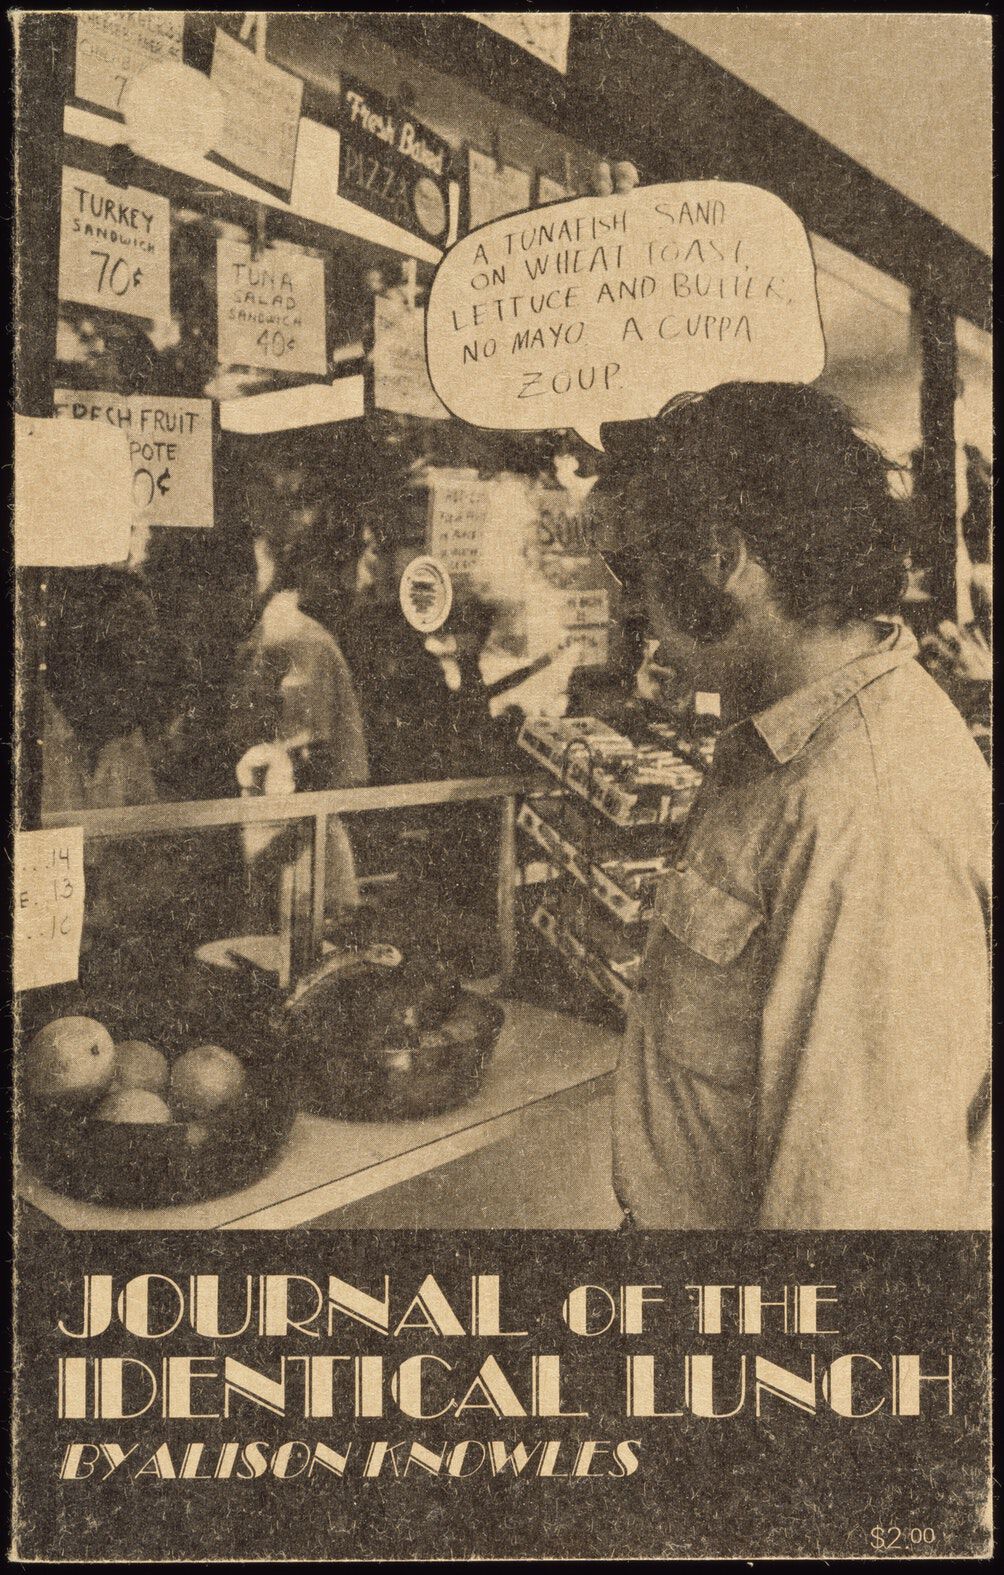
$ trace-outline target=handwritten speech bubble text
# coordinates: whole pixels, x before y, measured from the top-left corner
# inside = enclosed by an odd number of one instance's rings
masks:
[[[825,367],[825,351],[810,244],[803,223],[778,196],[751,185],[715,181],[658,184],[618,195],[578,198],[504,217],[473,230],[444,255],[431,286],[426,317],[426,349],[430,378],[438,396],[453,414],[478,427],[516,430],[571,428],[598,449],[602,421],[651,418],[674,396],[731,381],[811,382]]]

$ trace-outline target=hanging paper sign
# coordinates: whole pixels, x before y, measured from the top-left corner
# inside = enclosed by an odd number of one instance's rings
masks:
[[[446,621],[452,608],[453,592],[450,576],[444,566],[431,556],[422,556],[412,560],[405,569],[401,579],[399,591],[401,608],[408,623],[420,633],[429,634],[439,629]]]
[[[138,188],[113,186],[100,177],[68,166],[62,172],[58,298],[160,322],[170,317],[170,206],[167,199]]]
[[[568,631],[565,638],[565,649],[574,655],[573,666],[605,666],[609,659],[609,629],[605,626],[599,627],[579,627]]]
[[[183,49],[184,11],[111,11],[78,11],[76,24],[75,95],[107,110],[122,111],[125,90],[132,79],[152,63],[172,59],[181,61]]]
[[[208,528],[214,525],[213,480],[212,406],[209,400],[138,395],[126,396],[60,389],[54,395],[56,416],[64,420],[97,423],[100,431],[110,428],[124,435],[128,445],[131,474],[131,504],[134,516],[151,525]]]
[[[596,625],[606,623],[609,617],[609,600],[607,590],[601,589],[577,590],[565,594],[562,599],[560,614],[562,626],[569,629],[585,625]]]
[[[80,827],[15,833],[14,846],[13,986],[16,992],[77,980],[84,911],[83,833]]]
[[[450,149],[447,143],[415,118],[379,94],[347,77],[342,77],[338,194],[430,242],[443,243],[449,219],[448,174]]]
[[[473,574],[481,564],[484,543],[492,509],[491,488],[475,476],[459,473],[439,472],[430,490],[429,509],[429,551],[455,577]]]
[[[266,184],[288,193],[292,185],[303,90],[303,80],[258,57],[221,29],[216,30],[210,79],[223,95],[225,106],[223,128],[214,150],[226,163]]]
[[[218,359],[223,364],[266,368],[280,372],[325,375],[327,368],[324,264],[320,259],[273,247],[265,248],[256,259],[247,244],[221,240],[217,241]]]
[[[545,205],[549,203],[567,200],[574,196],[575,192],[559,182],[540,172],[538,176],[537,199],[538,205]]]
[[[542,552],[556,551],[566,555],[588,556],[592,548],[591,532],[591,517],[583,507],[580,500],[565,490],[551,487],[539,487],[534,490],[536,540]]]
[[[134,512],[131,497],[131,473],[125,435],[109,427],[97,432],[68,429],[65,424],[52,418],[32,418],[15,415],[14,496],[15,561],[19,567],[80,567],[124,562],[128,556]]]
[[[528,209],[531,202],[531,178],[528,172],[513,166],[497,164],[495,159],[475,148],[470,148],[468,153],[469,171],[469,223],[471,228],[517,211]]]
[[[444,420],[450,414],[434,392],[428,374],[425,350],[425,313],[421,308],[410,308],[401,300],[377,297],[375,301],[374,344],[372,357],[375,408],[397,413]]]
[[[507,12],[503,13],[463,13],[503,36],[543,62],[564,75],[567,71],[567,60],[570,32],[570,13]]]

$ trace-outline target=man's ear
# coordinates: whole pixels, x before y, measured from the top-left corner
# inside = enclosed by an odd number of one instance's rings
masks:
[[[712,542],[712,549],[705,563],[704,572],[709,581],[722,591],[735,592],[745,578],[752,561],[745,542],[740,532],[733,527],[715,527]]]

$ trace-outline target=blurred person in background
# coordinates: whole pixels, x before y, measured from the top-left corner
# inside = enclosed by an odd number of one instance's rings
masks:
[[[42,814],[76,810],[98,810],[153,803],[170,796],[171,736],[184,702],[185,679],[184,658],[169,621],[161,618],[140,574],[149,532],[136,532],[130,566],[50,571],[44,655]],[[165,837],[86,840],[87,908],[83,952],[112,959],[126,945],[135,944],[141,954],[163,927],[163,917],[174,909],[178,893],[175,864]]]
[[[398,598],[398,554],[378,523],[364,525],[357,539],[351,590],[343,606],[342,625],[345,653],[357,688],[369,752],[373,782],[383,784],[448,778],[454,742],[449,692],[439,658],[427,646],[426,637],[406,623]]]
[[[986,1227],[989,1207],[989,772],[957,710],[917,662],[917,642],[896,615],[906,576],[908,522],[890,487],[890,464],[855,429],[845,409],[813,387],[733,384],[673,402],[655,421],[604,425],[602,436],[610,460],[598,486],[611,518],[610,568],[644,598],[659,662],[690,687],[720,695],[724,730],[659,896],[615,1083],[614,1182],[628,1221],[644,1228],[913,1229]]]
[[[260,613],[249,637],[239,652],[229,707],[230,750],[242,794],[286,795],[293,792],[358,787],[370,780],[361,713],[350,671],[335,636],[301,606],[301,589],[312,561],[311,523],[290,519],[291,510],[267,527],[263,523],[254,539]],[[276,905],[278,873],[291,856],[292,830],[255,824],[244,829],[243,840],[251,890],[251,908],[259,926],[271,929],[277,921]],[[326,909],[333,914],[354,907],[359,900],[352,846],[340,817],[332,816],[328,822]]]
[[[227,797],[234,792],[233,766],[218,746],[229,725],[230,687],[236,653],[250,635],[259,611],[256,587],[257,574],[250,530],[243,523],[224,518],[213,531],[155,529],[144,570],[144,584],[153,602],[162,628],[169,628],[181,655],[178,667],[179,692],[160,761],[160,775],[166,796],[184,801]]]
[[[154,767],[177,695],[172,693],[173,665],[153,603],[135,572],[113,567],[64,571],[51,575],[47,623],[44,717],[43,812],[77,808],[99,809],[156,801],[160,796]]]

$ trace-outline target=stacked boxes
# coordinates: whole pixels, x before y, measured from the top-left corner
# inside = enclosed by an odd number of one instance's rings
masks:
[[[639,745],[593,718],[526,719],[519,735],[520,746],[561,781],[562,785],[578,794],[619,827],[676,825],[686,817],[703,774],[699,768],[657,737]]]
[[[557,882],[550,888],[546,897],[537,904],[531,923],[562,956],[577,976],[586,979],[620,1010],[627,1010],[640,966],[645,935],[637,930],[606,923],[588,908],[588,899],[573,887]]]
[[[538,844],[551,862],[579,882],[623,924],[633,924],[651,918],[657,879],[671,867],[671,857],[666,851],[666,836],[660,832],[661,849],[634,847],[626,854],[608,847],[609,839],[597,835],[594,829],[574,807],[561,799],[524,801],[519,810],[518,825]]]
[[[715,742],[711,737],[684,738],[672,724],[649,724],[636,742],[593,718],[527,719],[520,733],[520,745],[560,781],[566,791],[525,800],[519,809],[518,826],[543,850],[554,873],[532,913],[531,924],[559,954],[576,977],[589,983],[622,1012],[628,1007],[644,949],[645,927],[652,914],[658,881],[673,865],[678,829],[687,816]]]

